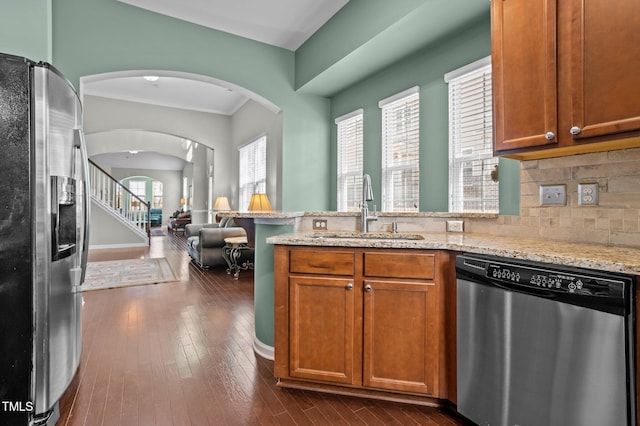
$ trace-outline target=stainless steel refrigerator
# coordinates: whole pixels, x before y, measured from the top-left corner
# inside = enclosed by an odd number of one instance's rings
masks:
[[[81,103],[72,85],[51,65],[0,53],[0,425],[55,424],[58,401],[72,380],[78,368],[81,350],[81,323],[82,297],[79,290],[84,278],[88,245],[88,217],[89,201],[87,159],[82,129]]]

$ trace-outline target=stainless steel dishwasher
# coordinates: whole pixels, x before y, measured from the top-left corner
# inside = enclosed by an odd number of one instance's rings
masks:
[[[632,276],[533,262],[464,253],[456,258],[457,288],[457,408],[462,415],[482,426],[574,426],[636,425],[634,280]]]

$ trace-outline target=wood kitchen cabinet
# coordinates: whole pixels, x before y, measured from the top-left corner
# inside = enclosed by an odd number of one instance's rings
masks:
[[[292,276],[289,281],[290,301],[290,373],[291,377],[347,384],[353,384],[355,380],[354,373],[357,369],[354,358],[354,354],[357,338],[362,335],[356,328],[355,301],[356,297],[352,278],[337,278]]]
[[[491,5],[492,21],[492,51],[495,154],[521,159],[540,158],[640,146],[640,79],[637,71],[640,67],[638,48],[640,44],[640,4],[635,0],[620,0],[613,3],[609,0],[493,0]]]
[[[437,357],[439,342],[436,335],[437,319],[437,297],[434,283],[424,283],[418,284],[409,282],[386,280],[365,280],[364,315],[364,374],[363,378],[365,387],[414,392],[437,396],[435,387],[437,383]]]
[[[455,323],[447,316],[445,307],[454,303],[453,259],[448,251],[290,246],[275,246],[275,373],[281,386],[322,388],[328,386],[346,387],[353,393],[377,391],[427,396],[434,399],[455,399]]]

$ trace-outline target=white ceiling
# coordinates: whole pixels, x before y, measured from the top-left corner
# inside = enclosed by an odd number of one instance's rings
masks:
[[[349,1],[347,0],[184,0],[118,0],[118,1],[183,20],[294,51]]]
[[[134,71],[111,76],[83,79],[82,86],[82,95],[90,95],[176,108],[226,115],[232,115],[249,99],[242,91],[223,86],[224,83],[217,84],[179,76],[175,73]],[[144,75],[153,75],[159,78],[155,82],[144,80]]]

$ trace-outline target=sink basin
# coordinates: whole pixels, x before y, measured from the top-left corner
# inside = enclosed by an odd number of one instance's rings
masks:
[[[425,238],[419,234],[395,233],[383,232],[371,232],[367,233],[351,232],[319,232],[306,234],[305,237],[321,239],[340,238],[345,239],[366,239],[389,240],[421,240]]]

